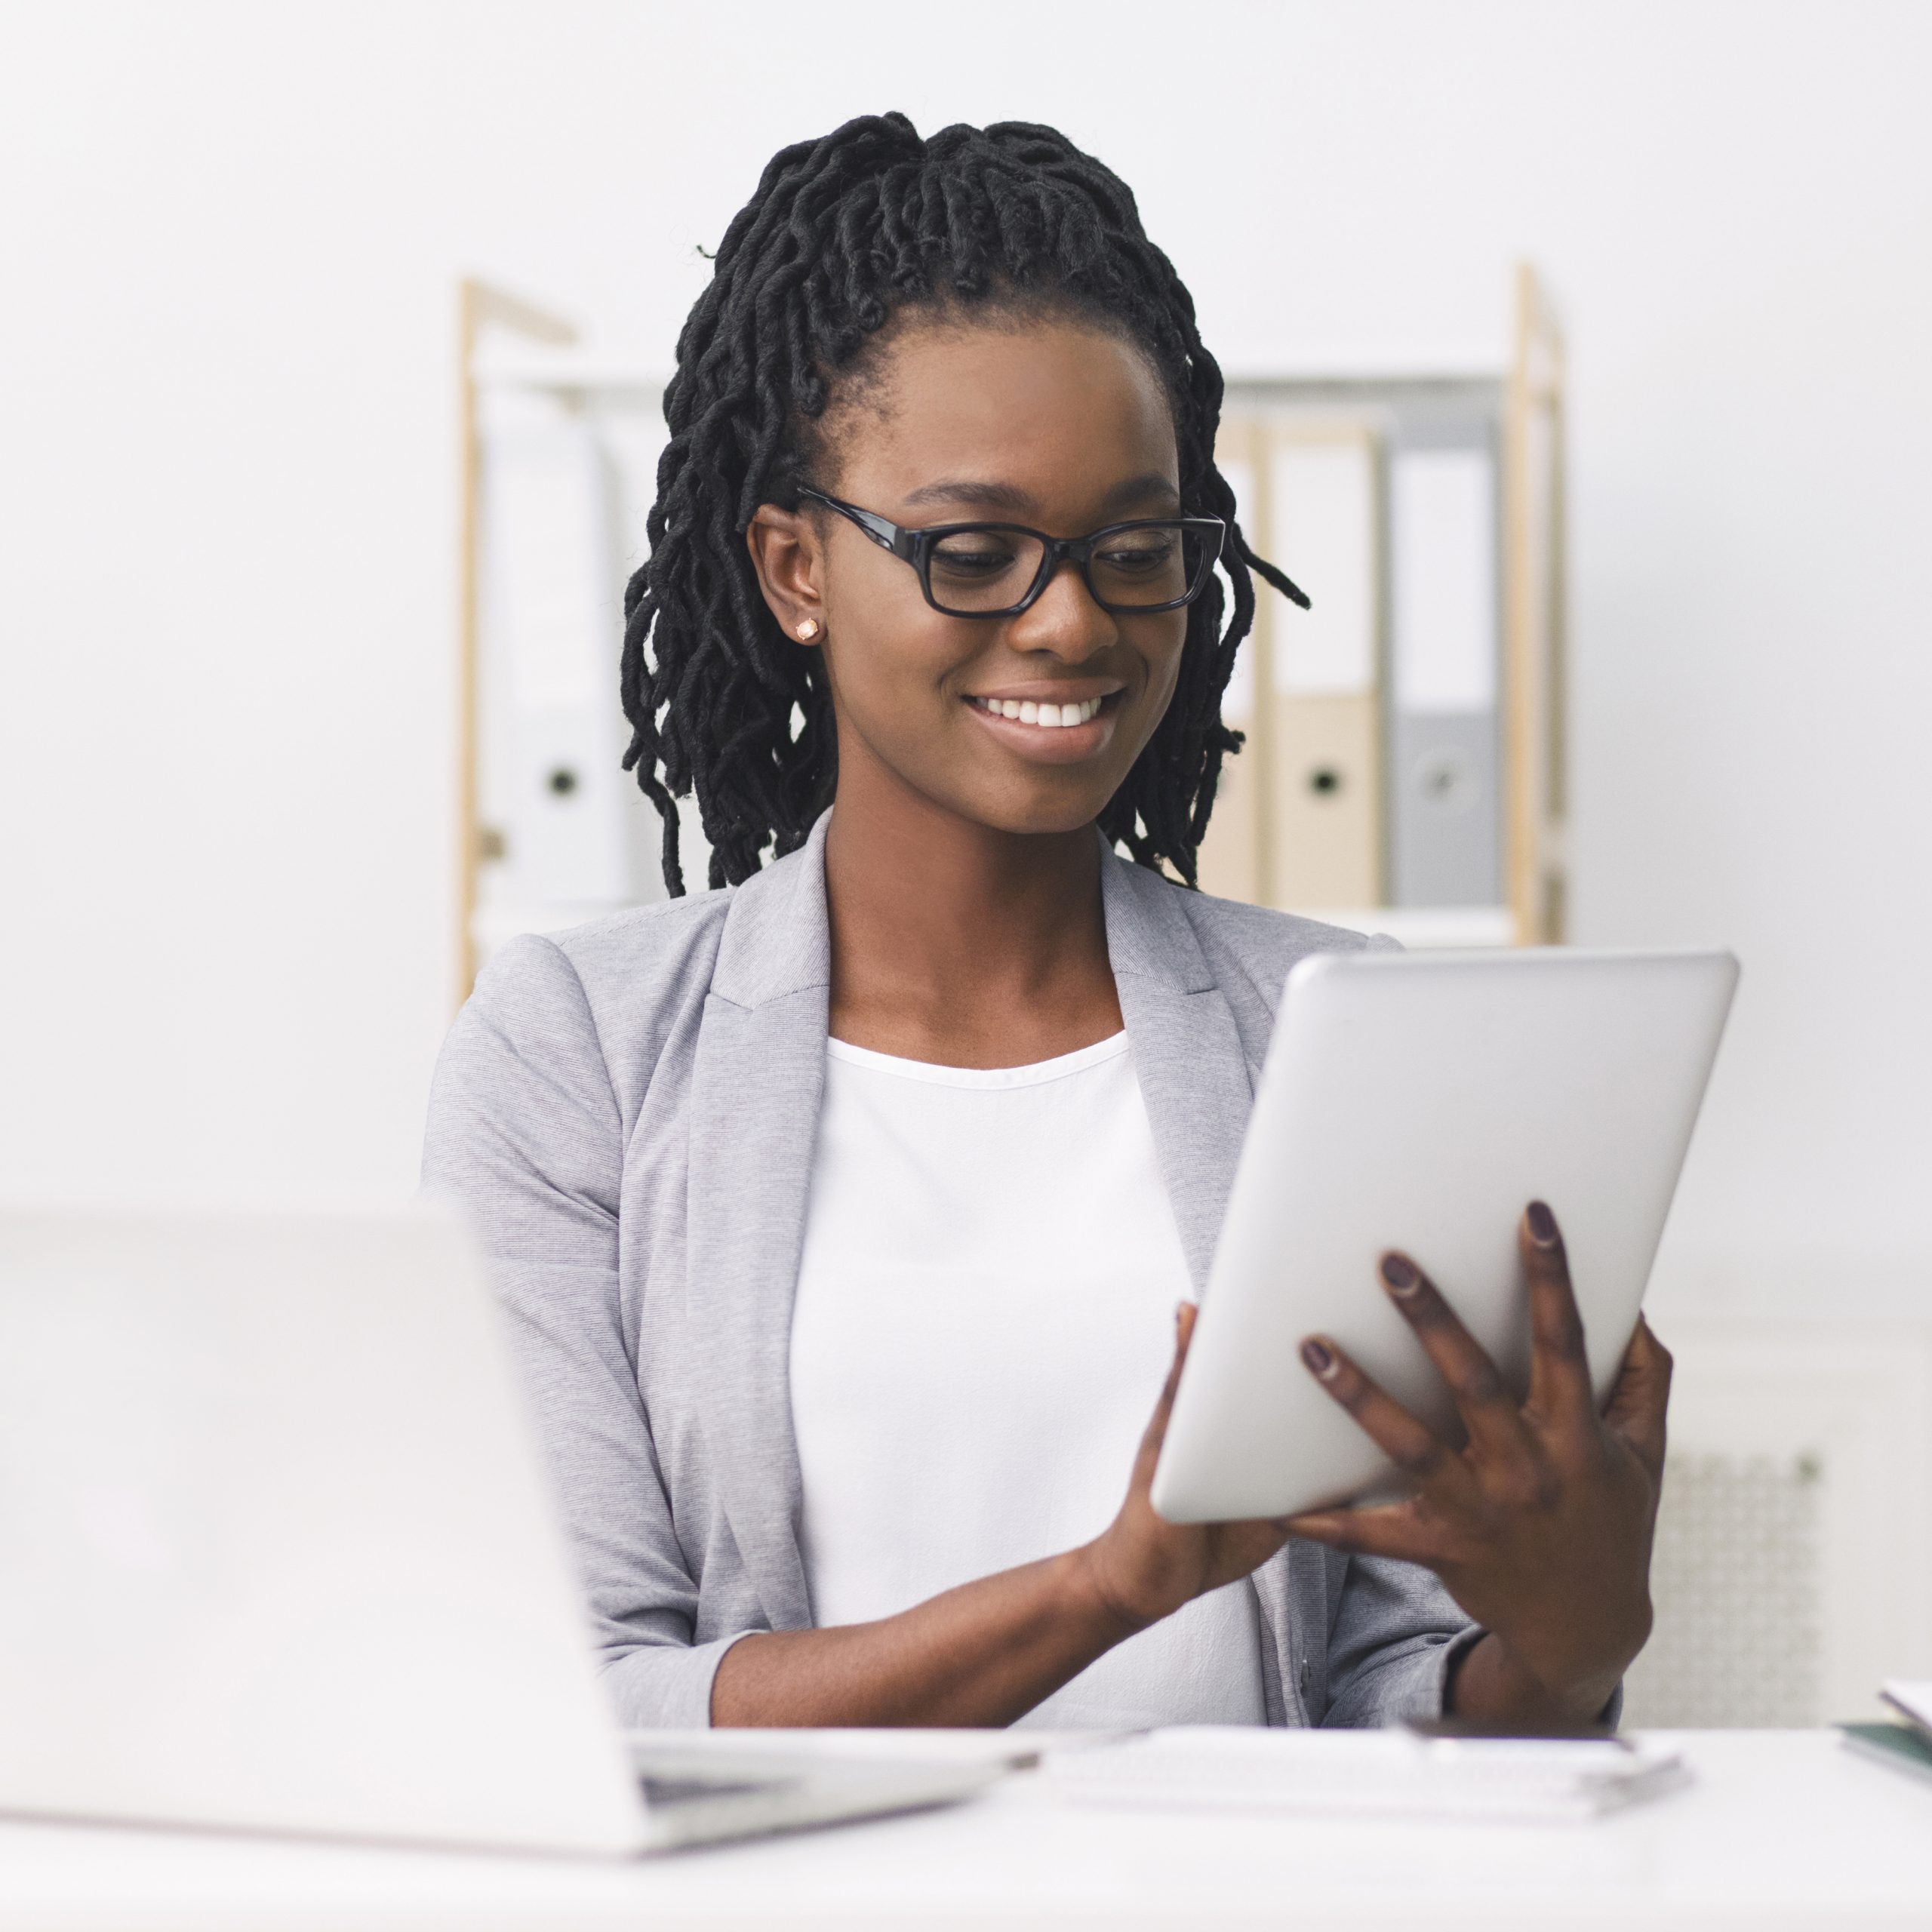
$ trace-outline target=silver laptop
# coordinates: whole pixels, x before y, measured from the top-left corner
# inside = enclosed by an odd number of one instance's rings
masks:
[[[478,1254],[447,1214],[421,1207],[373,1217],[103,1218],[16,1211],[0,1218],[0,1809],[17,1814],[608,1854],[628,1854],[936,1805],[978,1789],[1004,1768],[999,1740],[949,1754],[789,1749],[777,1732],[633,1746],[620,1733],[597,1679],[586,1620]]]

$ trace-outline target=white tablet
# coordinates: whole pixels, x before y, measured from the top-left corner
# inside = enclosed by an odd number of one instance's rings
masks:
[[[1527,1387],[1530,1329],[1517,1223],[1533,1198],[1548,1202],[1561,1226],[1599,1400],[1607,1395],[1629,1340],[1737,978],[1737,961],[1724,952],[1617,952],[1527,949],[1495,953],[1325,955],[1291,971],[1151,1494],[1155,1509],[1176,1522],[1274,1517],[1352,1499],[1392,1485],[1396,1472],[1300,1362],[1299,1344],[1312,1333],[1331,1336],[1398,1401],[1453,1442],[1463,1435],[1445,1386],[1377,1280],[1381,1254],[1401,1249],[1427,1272],[1519,1394]]]

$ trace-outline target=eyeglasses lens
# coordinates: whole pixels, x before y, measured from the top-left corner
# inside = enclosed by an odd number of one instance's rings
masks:
[[[1044,546],[1035,538],[1007,530],[968,530],[952,533],[934,545],[930,555],[929,573],[932,598],[943,610],[969,614],[1004,611],[1023,600],[1039,572]]]
[[[1097,599],[1109,607],[1128,610],[1175,605],[1195,593],[1212,561],[1211,551],[1201,536],[1177,525],[1151,524],[1121,531],[1108,537],[1094,552],[1088,566],[1088,582]],[[951,533],[934,545],[928,561],[931,595],[943,611],[966,615],[1003,612],[1023,601],[1039,574],[1044,547],[1037,538],[1008,529],[970,529]]]
[[[1202,546],[1199,539],[1178,525],[1149,525],[1121,531],[1106,539],[1091,558],[1090,580],[1097,598],[1106,605],[1128,608],[1171,605],[1188,596],[1198,574]]]

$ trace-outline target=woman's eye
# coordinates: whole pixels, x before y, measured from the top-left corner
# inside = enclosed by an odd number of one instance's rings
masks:
[[[983,577],[998,574],[1011,568],[1015,560],[1012,548],[980,538],[954,540],[937,546],[933,554],[934,566],[952,576]]]
[[[1163,537],[1155,540],[1127,542],[1110,547],[1101,554],[1100,560],[1109,570],[1136,574],[1154,574],[1168,566],[1173,557],[1174,547],[1172,540]]]

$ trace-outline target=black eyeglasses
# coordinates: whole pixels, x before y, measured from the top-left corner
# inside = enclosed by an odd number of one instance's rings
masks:
[[[1206,586],[1224,538],[1225,523],[1214,517],[1144,519],[1121,522],[1080,538],[1055,538],[1022,526],[998,523],[959,523],[918,529],[904,528],[883,516],[808,488],[798,493],[847,517],[875,542],[915,568],[928,604],[945,615],[997,619],[1023,614],[1040,597],[1063,560],[1076,564],[1095,602],[1110,614],[1144,615],[1171,611],[1191,603]]]

